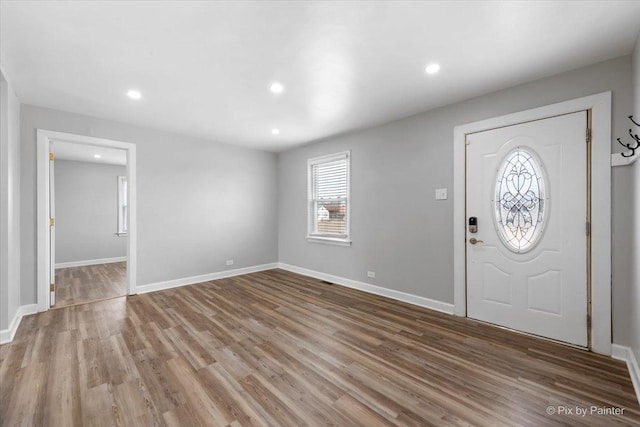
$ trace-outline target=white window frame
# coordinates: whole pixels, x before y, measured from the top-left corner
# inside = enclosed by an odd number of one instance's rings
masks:
[[[128,233],[128,224],[126,224],[127,214],[123,212],[123,207],[126,206],[128,210],[128,185],[126,176],[118,176],[117,179],[117,230],[116,234],[119,236],[126,236]],[[125,191],[125,186],[127,187],[127,191]],[[125,224],[127,226],[125,229]]]
[[[350,194],[350,182],[351,176],[350,172],[351,154],[349,150],[329,155],[308,159],[307,164],[307,171],[308,175],[307,184],[308,189],[307,206],[306,210],[307,214],[307,241],[311,242],[322,243],[344,246],[351,246],[350,219],[351,219]],[[342,237],[335,237],[313,233],[314,228],[314,220],[310,206],[314,201],[314,189],[312,171],[314,165],[336,161],[342,159],[346,159],[346,173],[347,177],[346,181],[346,236]]]

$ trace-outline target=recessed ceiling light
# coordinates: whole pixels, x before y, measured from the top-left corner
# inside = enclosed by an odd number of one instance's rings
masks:
[[[283,92],[284,88],[284,87],[281,83],[277,82],[275,82],[270,85],[270,90],[272,93],[279,94]]]
[[[131,89],[127,92],[127,96],[132,99],[137,100],[141,99],[141,95],[142,96],[140,91]]]
[[[97,159],[101,158],[101,155],[99,154],[94,154],[94,155],[93,157]]]
[[[440,65],[436,63],[432,63],[427,66],[425,70],[427,74],[433,74],[437,73],[440,69]]]
[[[271,132],[273,135],[277,135],[280,134],[280,130],[276,128],[275,128],[271,130]]]

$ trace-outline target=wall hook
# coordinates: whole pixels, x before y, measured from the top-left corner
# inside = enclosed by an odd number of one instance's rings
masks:
[[[620,154],[626,158],[635,156],[635,151],[640,148],[640,136],[633,133],[632,129],[629,129],[629,135],[633,141],[633,142],[627,144],[627,143],[622,142],[620,138],[617,138],[618,143],[629,150],[628,155],[624,152]],[[640,124],[633,119],[633,115],[631,115],[628,117],[635,126],[640,127]]]

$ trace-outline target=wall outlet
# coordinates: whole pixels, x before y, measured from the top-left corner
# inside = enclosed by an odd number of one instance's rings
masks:
[[[367,271],[367,277],[371,278],[375,278],[375,272],[371,271]]]
[[[226,265],[229,266],[230,266],[234,264],[234,260],[233,259],[229,259],[226,261]]]
[[[447,188],[441,188],[435,190],[435,199],[438,200],[446,200],[447,198]]]

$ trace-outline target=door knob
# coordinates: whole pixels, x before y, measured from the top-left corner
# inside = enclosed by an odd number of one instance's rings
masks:
[[[483,243],[483,241],[481,240],[479,240],[474,237],[472,238],[470,238],[469,242],[474,245],[478,243]]]

